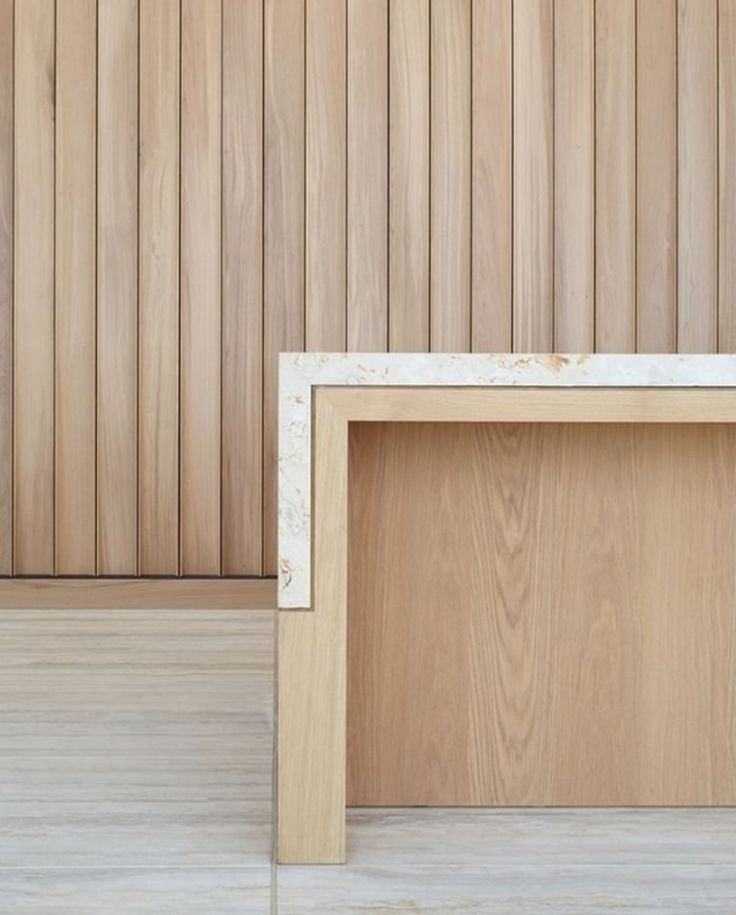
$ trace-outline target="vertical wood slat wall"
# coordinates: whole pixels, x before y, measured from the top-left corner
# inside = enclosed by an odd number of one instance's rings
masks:
[[[275,573],[276,362],[281,350],[735,352],[736,339],[736,0],[0,0],[0,575],[259,575]]]

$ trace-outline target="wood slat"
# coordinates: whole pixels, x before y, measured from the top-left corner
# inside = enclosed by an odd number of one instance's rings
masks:
[[[557,0],[554,13],[554,328],[554,349],[558,352],[593,352],[595,346],[594,293],[595,149],[594,4],[587,0]]]
[[[346,281],[345,262],[346,240],[346,69],[346,5],[344,0],[307,0],[306,15],[306,299],[306,350],[341,351],[346,347]]]
[[[113,609],[148,611],[155,609],[172,610],[180,608],[191,608],[196,610],[223,609],[247,609],[251,610],[272,609],[276,607],[276,582],[271,579],[231,578],[227,579],[125,578],[71,579],[17,578],[0,582],[0,610],[59,609],[102,611]],[[72,617],[68,615],[63,618],[63,627],[67,637]],[[155,646],[157,641],[153,636],[148,645]]]
[[[262,0],[224,0],[223,11],[223,198],[222,481],[222,574],[262,574],[262,305]]]
[[[513,347],[516,352],[549,352],[553,347],[553,139],[552,115],[553,93],[553,20],[551,0],[516,0],[513,21],[514,55],[514,154],[513,309]]]
[[[221,65],[221,5],[219,0],[182,0],[181,123],[181,336],[180,567],[183,575],[220,574],[221,398]]]
[[[680,0],[678,6],[677,71],[678,153],[677,222],[677,347],[679,352],[707,353],[717,351],[717,283],[718,261],[717,220],[717,0]]]
[[[177,574],[179,567],[179,142],[180,116],[179,68],[180,60],[180,0],[140,0],[140,88],[139,241],[139,415],[138,444],[139,476],[138,518],[138,559],[140,574]]]
[[[422,0],[392,0],[389,11],[390,26],[389,63],[389,160],[390,164],[389,237],[389,350],[402,352],[429,350],[429,54],[430,30],[429,4]]]
[[[595,262],[595,352],[634,352],[636,348],[636,25],[635,0],[597,0],[595,7]]]
[[[430,294],[430,350],[438,352],[469,351],[471,342],[470,287],[471,248],[470,189],[471,153],[471,0],[435,0],[431,5],[431,113]]]
[[[720,0],[718,15],[719,68],[718,77],[719,108],[718,113],[719,148],[718,211],[718,347],[720,352],[729,353],[736,352],[736,258],[732,255],[736,247],[736,55],[732,52],[736,45],[736,0]]]
[[[14,571],[19,574],[54,574],[54,228],[55,156],[54,127],[55,107],[55,41],[54,0],[25,0],[15,8],[15,68],[14,311]]]
[[[137,460],[138,240],[137,233],[138,211],[138,8],[136,0],[99,0],[98,169],[97,433],[97,568],[99,574],[135,574],[137,570]]]
[[[512,233],[512,25],[512,0],[475,0],[472,10],[472,183],[472,350],[479,352],[506,352],[511,349],[512,295],[511,253]]]
[[[13,0],[0,0],[0,575],[12,574],[12,544],[13,428],[12,381],[13,337],[13,155],[14,147],[13,124],[13,69],[14,23]]]
[[[348,214],[347,233],[347,349],[358,351],[383,351],[387,349],[388,329],[388,0],[349,0],[347,30],[347,130],[347,210]]]
[[[55,569],[58,574],[95,574],[95,373],[96,193],[95,167],[96,145],[96,3],[92,0],[70,0],[58,7],[56,21],[56,102],[55,269],[56,318],[55,329]]]
[[[649,0],[637,5],[637,346],[639,352],[674,352],[676,348],[676,197],[677,191],[676,0]]]
[[[274,574],[276,570],[276,457],[277,449],[277,361],[279,351],[300,351],[304,346],[304,0],[266,0],[265,11],[264,210],[264,457],[263,569],[265,574]]]

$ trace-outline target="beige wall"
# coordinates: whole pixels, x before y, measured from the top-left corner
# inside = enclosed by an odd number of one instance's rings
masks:
[[[305,0],[4,0],[0,0],[0,574],[272,574],[275,569],[276,354],[281,350],[634,351],[736,351],[736,0]]]

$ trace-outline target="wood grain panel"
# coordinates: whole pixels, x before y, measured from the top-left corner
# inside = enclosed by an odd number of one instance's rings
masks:
[[[340,862],[345,860],[345,776],[346,628],[347,559],[348,423],[327,398],[318,394],[315,400],[314,552],[315,556],[314,598],[315,612],[280,612],[278,623],[278,734],[277,789],[279,801],[277,813],[278,846],[277,855],[279,863]]]
[[[678,281],[677,291],[678,351],[704,353],[717,351],[717,279],[718,275],[717,202],[718,163],[717,142],[718,121],[717,106],[717,0],[681,0],[678,6],[677,79],[678,96],[677,101],[678,122],[677,255]]]
[[[736,56],[732,53],[736,44],[736,0],[720,0],[718,14],[718,99],[719,162],[718,191],[718,346],[719,352],[730,353],[736,352],[736,259],[731,255],[736,248]]]
[[[55,569],[58,574],[95,574],[95,426],[93,421],[95,404],[95,218],[96,196],[95,164],[96,88],[96,3],[92,0],[70,0],[56,10],[56,112],[55,265]]]
[[[10,575],[12,571],[12,520],[13,506],[12,497],[13,475],[13,365],[13,154],[14,150],[13,109],[14,84],[13,75],[14,21],[13,0],[1,0],[0,5],[0,575]]]
[[[736,511],[718,495],[736,486],[736,426],[648,424],[444,425],[371,424],[350,426],[348,693],[348,803],[355,804],[639,805],[732,804],[736,796],[734,741],[734,582],[729,558],[736,543]]]
[[[514,157],[513,195],[514,207],[513,240],[513,347],[515,352],[550,352],[553,347],[553,134],[552,116],[553,96],[553,13],[551,0],[515,0],[513,21],[514,59],[513,77]]]
[[[388,0],[348,0],[347,43],[347,211],[348,215],[347,230],[347,349],[357,351],[386,351],[388,337]]]
[[[306,350],[341,351],[346,347],[346,85],[346,5],[344,0],[306,0],[306,243],[306,329]]]
[[[595,0],[595,185],[595,348],[597,352],[623,353],[636,351],[636,19],[635,0]]]
[[[646,353],[673,352],[677,349],[676,287],[677,208],[677,151],[676,0],[649,0],[637,5],[637,351]]]
[[[138,222],[138,10],[136,0],[100,0],[99,6],[98,175],[97,420],[97,572],[104,575],[131,575],[137,573],[137,492]]]
[[[273,579],[231,578],[218,579],[166,578],[121,578],[107,577],[94,579],[59,578],[55,579],[33,578],[17,578],[0,582],[0,610],[19,609],[87,610],[98,611],[120,608],[145,612],[155,609],[174,610],[178,608],[190,608],[203,611],[228,608],[256,610],[276,609],[276,584]],[[100,620],[108,624],[109,618],[100,616]],[[64,626],[69,627],[70,619],[67,615]]]
[[[430,349],[437,352],[468,351],[471,346],[470,282],[471,260],[470,178],[471,174],[471,17],[470,0],[435,0],[431,5],[431,120],[430,279]]]
[[[595,347],[594,308],[594,181],[595,144],[594,5],[588,0],[556,0],[554,16],[554,349],[558,352],[592,353]]]
[[[220,507],[221,501],[221,151],[221,66],[222,9],[219,0],[183,0],[181,11],[182,46],[181,73],[181,384],[180,471],[180,568],[183,575],[218,575],[221,567]]]
[[[262,219],[263,215],[262,176],[262,0],[225,0],[223,7],[223,199],[222,480],[222,574],[261,574],[262,552],[262,322]]]
[[[389,350],[402,352],[429,351],[429,125],[430,121],[429,88],[430,21],[429,5],[421,0],[392,0],[389,11],[390,24],[389,61],[389,160],[390,164],[389,235]]]
[[[15,87],[14,282],[14,571],[18,574],[54,574],[54,332],[55,74],[55,29],[53,0],[26,0],[15,8]]]
[[[475,0],[472,9],[472,224],[471,229],[472,265],[472,350],[478,352],[506,352],[511,350],[512,296],[512,90],[512,0]]]
[[[304,42],[304,0],[266,0],[265,10],[264,165],[264,419],[263,566],[264,574],[274,574],[276,570],[276,489],[278,353],[282,351],[301,351],[304,347]]]
[[[139,235],[139,303],[138,450],[139,474],[138,521],[138,558],[140,574],[173,575],[179,570],[179,227],[180,34],[180,0],[141,0],[139,62],[140,84]]]

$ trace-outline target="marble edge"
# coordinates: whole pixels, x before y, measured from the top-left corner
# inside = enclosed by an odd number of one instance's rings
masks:
[[[279,357],[278,436],[278,605],[280,609],[308,609],[311,602],[311,434],[312,388],[320,386],[447,386],[488,387],[492,386],[561,387],[736,387],[736,355],[583,355],[489,354],[281,353]]]

